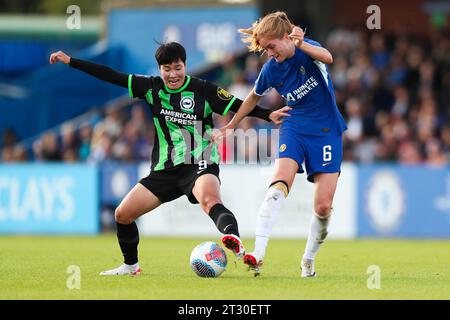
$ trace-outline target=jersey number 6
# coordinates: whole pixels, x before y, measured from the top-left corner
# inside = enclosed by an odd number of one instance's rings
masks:
[[[332,149],[331,145],[327,145],[323,146],[323,160],[324,162],[328,162],[332,160],[332,155],[331,151]]]

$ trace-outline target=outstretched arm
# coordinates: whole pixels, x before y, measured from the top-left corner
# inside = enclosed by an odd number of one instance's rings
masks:
[[[258,105],[256,105],[253,110],[245,116],[250,116],[259,118],[265,120],[269,122],[271,121],[278,125],[283,122],[282,117],[290,116],[287,112],[293,108],[286,106],[275,111],[268,109],[263,108]],[[239,111],[243,103],[243,101],[239,99],[236,99],[236,103],[233,104],[230,110],[236,113]]]
[[[256,95],[254,88],[248,95],[243,102],[237,112],[229,123],[225,126],[221,128],[212,135],[212,140],[217,141],[223,139],[227,134],[229,129],[234,129],[244,117],[250,113],[255,107],[261,96]]]
[[[128,88],[128,74],[122,73],[114,70],[106,66],[83,60],[74,58],[69,56],[61,51],[50,54],[50,64],[53,64],[57,62],[61,62],[65,64],[69,64],[70,67],[78,69],[95,77],[100,79],[117,85],[123,87]]]
[[[256,105],[254,109],[249,113],[246,115],[249,116],[256,117],[267,121],[271,121],[270,116],[270,115],[272,111],[268,109],[263,108],[257,105]],[[237,113],[242,105],[243,101],[237,98],[236,97],[235,101],[231,107],[230,110],[234,112],[235,113]]]
[[[251,113],[254,109],[261,97],[257,95],[256,94],[254,89],[252,89],[252,90],[247,96],[243,102],[230,122],[227,124],[226,128],[228,129],[232,129],[236,128],[239,123],[243,118]]]

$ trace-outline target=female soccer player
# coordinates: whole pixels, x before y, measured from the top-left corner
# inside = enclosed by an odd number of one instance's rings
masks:
[[[121,73],[105,66],[73,58],[60,51],[50,55],[50,63],[62,62],[105,81],[128,88],[130,96],[146,100],[151,110],[156,132],[152,158],[151,172],[148,176],[139,181],[125,197],[115,211],[118,240],[125,262],[117,268],[99,273],[103,275],[135,275],[140,273],[137,250],[139,239],[138,229],[135,220],[140,216],[156,208],[163,203],[171,201],[185,194],[191,203],[198,203],[214,222],[220,232],[224,234],[221,240],[226,247],[234,252],[239,259],[244,255],[244,248],[239,237],[238,225],[233,213],[223,205],[220,197],[219,156],[216,144],[209,142],[213,126],[212,115],[213,111],[225,116],[229,110],[236,112],[242,102],[223,89],[207,81],[186,75],[186,53],[184,47],[177,43],[161,44],[155,54],[161,76],[145,76]],[[284,112],[277,111],[271,112],[258,107],[251,115],[267,120],[279,121]]]
[[[285,12],[276,12],[267,15],[253,24],[252,28],[239,30],[244,35],[244,42],[248,43],[250,51],[264,51],[271,59],[264,64],[254,88],[249,94],[231,121],[217,133],[212,138],[219,139],[228,134],[227,129],[234,129],[244,116],[252,110],[263,94],[274,88],[281,94],[291,108],[280,127],[279,154],[275,164],[275,171],[267,194],[259,210],[257,220],[255,246],[254,251],[244,256],[244,262],[258,274],[264,258],[271,231],[276,221],[280,207],[291,189],[296,173],[303,173],[302,163],[305,162],[308,181],[315,183],[314,206],[306,247],[301,264],[301,277],[315,277],[314,260],[318,250],[328,233],[327,228],[332,210],[332,204],[342,161],[342,135],[347,127],[336,105],[332,82],[326,65],[332,63],[333,59],[331,53],[316,42],[305,38],[302,29],[291,24]]]

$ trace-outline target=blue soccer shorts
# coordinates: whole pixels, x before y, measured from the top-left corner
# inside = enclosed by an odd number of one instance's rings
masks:
[[[299,168],[298,173],[304,173],[302,165],[304,162],[308,181],[314,182],[314,174],[319,173],[340,173],[343,154],[343,150],[342,135],[334,136],[312,136],[299,134],[295,129],[288,127],[284,127],[280,130],[278,158],[290,158],[297,162]]]

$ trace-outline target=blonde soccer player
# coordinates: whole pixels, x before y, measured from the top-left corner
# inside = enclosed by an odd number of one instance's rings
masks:
[[[267,193],[260,207],[257,218],[255,246],[254,251],[244,255],[244,263],[250,266],[258,276],[263,261],[272,229],[276,222],[282,204],[288,195],[297,173],[303,173],[302,163],[304,163],[308,181],[315,184],[314,205],[306,247],[301,262],[301,277],[316,277],[314,262],[317,253],[328,233],[328,225],[333,211],[332,206],[342,160],[342,135],[346,128],[346,124],[336,105],[333,86],[327,66],[333,62],[332,54],[315,41],[305,38],[303,30],[292,24],[285,12],[276,12],[267,15],[253,24],[252,28],[239,30],[244,36],[244,42],[248,43],[250,51],[264,51],[269,58],[262,68],[254,87],[230,122],[213,136],[214,140],[223,138],[229,129],[234,129],[244,116],[253,110],[260,98],[272,88],[282,95],[290,109],[280,125],[279,153],[275,163],[275,171]]]

